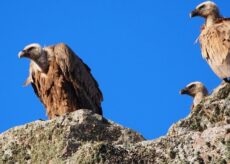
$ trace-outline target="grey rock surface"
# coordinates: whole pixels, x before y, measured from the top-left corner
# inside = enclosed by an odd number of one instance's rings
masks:
[[[188,117],[179,121],[170,127],[167,135],[155,140],[145,140],[141,135],[134,131],[117,124],[87,110],[79,110],[51,120],[45,121],[37,121],[21,126],[16,127],[0,134],[0,163],[37,163],[62,164],[66,163],[70,164],[83,163],[91,164],[98,163],[144,163],[176,163],[193,163],[197,164],[208,163],[218,163],[225,164],[230,163],[230,84],[223,83],[213,91],[211,95],[207,97],[190,113]]]

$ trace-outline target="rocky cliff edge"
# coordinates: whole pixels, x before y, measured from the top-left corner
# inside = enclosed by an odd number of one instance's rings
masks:
[[[83,163],[120,163],[124,164],[137,163],[176,163],[195,163],[199,164],[206,163],[218,163],[225,164],[230,163],[230,84],[224,83],[215,89],[210,96],[206,97],[189,115],[188,117],[179,121],[170,128],[167,135],[155,140],[145,140],[143,136],[132,130],[117,124],[87,110],[81,110],[47,121],[37,121],[21,126],[16,127],[0,134],[0,163],[37,163],[62,164],[66,163],[70,164]]]

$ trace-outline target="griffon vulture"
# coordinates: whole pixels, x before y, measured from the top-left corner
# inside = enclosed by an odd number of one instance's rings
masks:
[[[193,97],[193,103],[191,107],[192,110],[196,105],[200,103],[203,98],[208,95],[208,91],[204,85],[200,82],[193,82],[191,83],[190,83],[184,88],[180,91],[180,94],[186,94],[192,97]]]
[[[103,98],[102,94],[99,88],[98,84],[91,74],[90,69],[67,45],[61,43],[56,45],[42,48],[39,44],[31,44],[27,46],[18,54],[19,58],[25,57],[31,60],[29,72],[29,76],[24,85],[32,84],[34,91],[44,105],[47,110],[47,114],[50,119],[64,114],[70,112],[80,109],[87,109],[91,110],[96,113],[102,115],[101,102]]]
[[[202,27],[201,33],[199,37],[199,41],[201,46],[202,55],[203,57],[208,63],[217,76],[222,79],[226,82],[229,82],[230,72],[230,19],[222,17],[216,4],[210,1],[206,1],[197,6],[195,10],[193,10],[190,14],[191,17],[199,16],[204,18],[205,19],[205,23]]]

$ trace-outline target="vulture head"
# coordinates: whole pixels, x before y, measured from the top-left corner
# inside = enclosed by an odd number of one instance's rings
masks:
[[[189,84],[184,88],[180,91],[180,94],[186,94],[191,96],[194,97],[199,93],[201,93],[207,95],[208,93],[208,92],[205,86],[200,82],[193,82]]]
[[[42,52],[43,51],[41,46],[39,44],[35,43],[31,44],[30,44],[26,46],[23,50],[19,52],[18,56],[19,58],[26,57],[32,60],[36,60],[37,59],[41,56]]]
[[[40,69],[44,72],[47,72],[48,66],[48,61],[47,56],[45,52],[42,47],[38,44],[36,43],[32,43],[34,44],[30,44],[26,46],[23,50],[19,52],[18,56],[19,58],[23,58],[23,57],[27,58],[31,60],[35,63],[36,63],[39,68]]]
[[[200,16],[201,17],[206,18],[210,17],[215,18],[221,17],[220,16],[219,10],[217,6],[214,2],[208,1],[206,1],[200,4],[190,13],[190,17]]]
[[[194,98],[193,103],[194,106],[196,106],[204,97],[208,95],[208,91],[204,85],[200,82],[193,82],[189,84],[184,88],[180,91],[180,94],[186,94]]]

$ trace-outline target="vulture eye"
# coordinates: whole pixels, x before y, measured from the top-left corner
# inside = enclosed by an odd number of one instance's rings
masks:
[[[195,87],[195,85],[193,84],[189,86],[188,85],[188,89],[194,89]]]
[[[202,6],[198,7],[198,10],[204,10],[205,9],[205,5],[200,5]]]
[[[26,50],[26,51],[30,51],[34,49],[34,47],[31,47]]]

